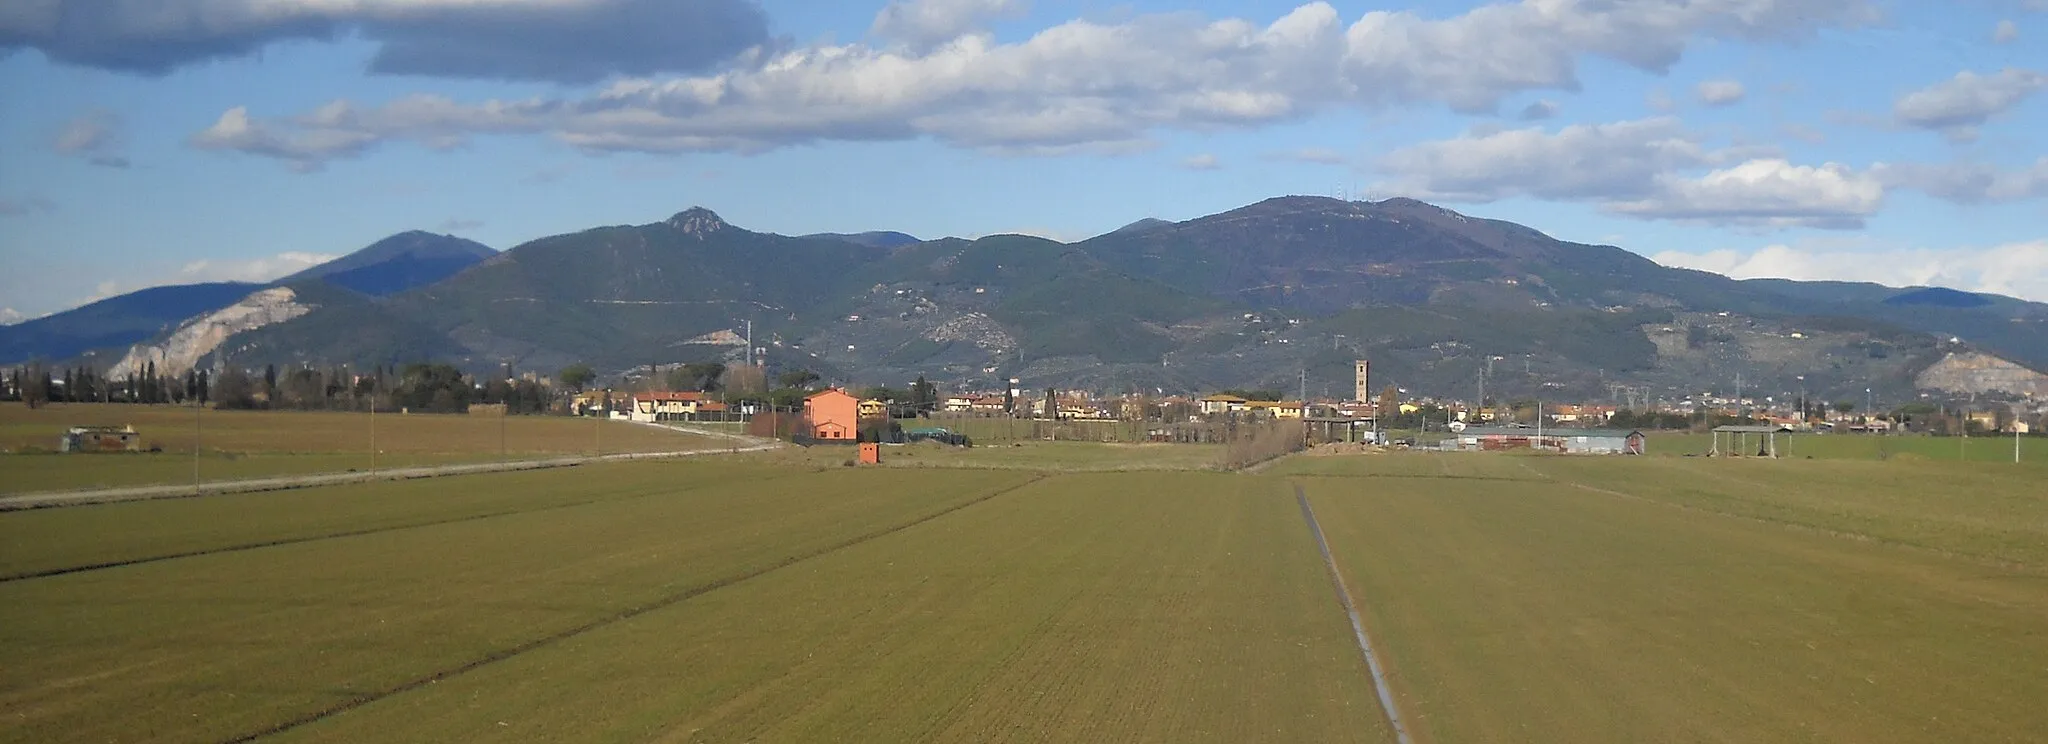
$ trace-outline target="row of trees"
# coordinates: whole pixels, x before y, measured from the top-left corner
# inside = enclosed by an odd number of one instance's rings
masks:
[[[210,382],[208,372],[187,371],[183,376],[158,374],[154,362],[149,362],[142,372],[111,379],[92,367],[75,367],[63,369],[61,375],[40,364],[17,367],[9,373],[5,381],[6,399],[24,402],[32,408],[51,402],[182,403],[197,396],[203,403],[207,398]]]
[[[63,369],[61,380],[48,369],[35,364],[14,369],[7,380],[6,395],[34,407],[51,402],[100,402],[157,404],[211,403],[221,409],[334,410],[357,411],[402,409],[421,412],[450,413],[466,412],[471,404],[503,404],[510,413],[530,414],[547,412],[555,401],[552,391],[536,380],[515,378],[508,365],[501,374],[481,382],[448,364],[381,365],[362,372],[345,366],[280,369],[271,364],[258,373],[231,367],[217,375],[205,370],[188,371],[181,375],[159,375],[153,362],[140,373],[118,380],[105,379],[93,368]]]

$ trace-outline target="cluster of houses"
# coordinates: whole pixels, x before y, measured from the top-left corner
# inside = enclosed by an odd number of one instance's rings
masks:
[[[1379,432],[1380,404],[1373,401],[1258,400],[1225,393],[1197,396],[1094,396],[1082,391],[1064,391],[1051,398],[1029,395],[1014,387],[1006,393],[963,393],[944,396],[931,409],[951,415],[1014,416],[1071,421],[1115,420],[1195,421],[1247,417],[1305,421],[1313,438],[1323,441],[1368,441],[1365,436]],[[1497,406],[1472,406],[1456,401],[1404,401],[1390,404],[1402,415],[1418,413],[1429,405],[1442,412],[1444,428],[1451,434],[1434,446],[1455,450],[1492,450],[1526,448],[1564,452],[1640,454],[1646,450],[1646,436],[1638,430],[1608,427],[1622,409],[1600,404],[1547,404],[1541,408],[1542,425],[1525,425],[1529,411]],[[581,394],[572,399],[572,412],[609,411],[612,417],[641,422],[745,420],[754,413],[749,406],[731,406],[701,392],[597,392]],[[810,395],[805,402],[802,435],[820,442],[857,442],[863,419],[888,418],[894,411],[889,401],[862,398],[835,386]],[[1859,417],[1840,412],[1808,418],[1785,406],[1744,407],[1736,405],[1707,408],[1732,417],[1739,411],[1759,432],[1816,431],[1890,433],[1897,425],[1884,417]],[[1984,429],[2029,433],[2024,420],[2005,420],[1989,410],[1969,414],[1971,421]],[[1692,415],[1700,407],[1683,404],[1658,413]]]

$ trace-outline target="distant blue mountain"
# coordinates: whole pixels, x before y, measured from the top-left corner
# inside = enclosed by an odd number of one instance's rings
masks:
[[[873,248],[889,249],[924,242],[915,236],[895,231],[870,231],[859,233],[819,233],[801,236],[807,239],[833,239]]]
[[[494,250],[477,242],[453,236],[417,231],[408,231],[383,239],[361,250],[279,280],[280,284],[292,284],[314,279],[372,296],[381,297],[436,283],[496,254]]]
[[[1974,293],[1939,287],[1927,287],[1906,292],[1884,299],[1883,304],[1897,306],[1930,306],[1950,308],[1971,308],[1987,306],[1993,304],[1993,300]]]
[[[10,363],[37,359],[66,360],[96,349],[126,346],[145,341],[182,323],[186,319],[231,305],[262,286],[248,283],[224,282],[154,287],[94,302],[71,310],[9,326],[0,327],[0,359]]]
[[[95,350],[112,350],[148,341],[193,317],[219,310],[266,286],[296,285],[320,282],[373,297],[383,297],[441,281],[496,254],[492,249],[470,240],[420,231],[410,231],[391,236],[343,257],[267,284],[229,282],[155,287],[95,302],[81,307],[15,325],[0,327],[0,365],[36,360],[70,360]]]

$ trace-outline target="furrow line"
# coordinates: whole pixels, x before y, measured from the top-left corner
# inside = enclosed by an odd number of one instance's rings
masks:
[[[701,486],[672,491],[660,491],[630,496],[594,499],[522,509],[507,510],[424,522],[344,531],[253,542],[198,550],[4,575],[0,575],[0,584],[31,579],[44,578],[158,562],[367,535],[422,528],[586,506],[594,504],[620,502],[699,490]],[[754,482],[790,477],[784,473],[758,479]]]
[[[1338,601],[1349,620],[1359,649],[1368,667],[1380,706],[1395,734],[1398,744],[1413,744],[1413,740],[1404,724],[1391,690],[1387,676],[1348,590],[1303,488],[1297,483],[1294,488],[1298,503],[1305,521],[1313,537],[1333,583]]]
[[[692,587],[681,592],[497,651],[466,663],[416,678],[382,690],[356,697],[346,701],[258,731],[223,740],[223,744],[242,744],[292,730],[463,674],[568,640],[572,638],[675,605],[720,589],[736,585],[776,571],[912,528],[1027,487],[1043,479],[1042,474],[1013,486],[1007,487],[904,523],[876,530],[810,552],[789,557],[775,563]]]

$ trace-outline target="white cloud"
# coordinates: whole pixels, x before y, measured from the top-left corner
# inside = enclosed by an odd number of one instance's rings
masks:
[[[1696,95],[1702,103],[1711,106],[1725,106],[1740,102],[1747,94],[1742,82],[1731,80],[1714,80],[1699,83],[1695,90]]]
[[[23,313],[18,311],[10,307],[5,308],[0,308],[0,326],[6,326],[18,324],[32,318]]]
[[[1940,131],[1954,141],[1971,141],[1977,137],[1977,128],[1991,118],[2008,110],[2048,83],[2048,77],[2031,70],[2008,68],[1991,75],[1979,75],[1971,71],[1960,72],[1952,79],[1903,95],[1894,103],[1894,116],[1902,124],[1919,128]]]
[[[202,149],[237,151],[287,160],[298,170],[314,170],[327,160],[338,156],[358,154],[375,142],[378,135],[318,123],[332,120],[331,115],[347,109],[346,103],[337,100],[304,120],[314,125],[278,131],[274,128],[254,121],[249,117],[245,107],[234,107],[223,113],[214,124],[190,137],[188,143]]]
[[[1660,177],[1656,194],[1644,199],[1606,204],[1605,210],[1633,216],[1728,225],[1764,227],[1808,227],[1830,229],[1856,229],[1883,204],[1884,186],[1876,177],[1831,162],[1818,167],[1798,166],[1781,159],[1759,159],[1711,172],[1699,178]]]
[[[338,258],[336,255],[305,252],[285,252],[277,254],[243,259],[205,259],[188,262],[173,270],[148,272],[132,279],[111,279],[97,282],[91,295],[72,306],[86,304],[150,287],[213,282],[238,282],[265,283]]]
[[[1536,128],[1504,130],[1418,144],[1393,151],[1380,160],[1376,169],[1394,179],[1374,188],[1423,199],[1473,203],[1523,196],[1565,200],[1593,200],[1640,197],[1653,192],[1661,175],[1674,170],[1711,165],[1717,158],[1674,118],[1664,117],[1607,124],[1575,124],[1552,133]]]
[[[286,252],[273,255],[231,260],[204,259],[186,263],[162,284],[175,284],[228,281],[253,282],[268,282],[337,259],[337,255],[306,252]]]
[[[1202,153],[1183,159],[1180,164],[1184,168],[1195,170],[1215,170],[1221,167],[1216,155],[1206,153]]]
[[[1028,3],[1023,0],[892,0],[877,14],[869,33],[879,39],[899,42],[919,50],[928,50],[981,29],[987,20],[1018,15],[1027,9]]]
[[[1524,0],[1485,6],[1444,20],[1408,13],[1371,12],[1346,27],[1328,2],[1310,2],[1263,26],[1237,17],[1210,21],[1189,13],[1137,15],[1117,23],[1072,20],[1011,44],[971,30],[925,49],[857,44],[797,48],[704,76],[622,79],[591,96],[466,103],[419,95],[364,109],[342,100],[311,114],[258,121],[234,109],[194,144],[286,159],[305,168],[326,159],[356,156],[375,144],[396,139],[443,147],[477,134],[545,135],[587,151],[758,151],[825,140],[898,140],[928,137],[960,146],[1026,153],[1072,151],[1076,147],[1140,150],[1156,130],[1243,127],[1299,119],[1337,105],[1366,109],[1432,103],[1469,111],[1490,109],[1504,96],[1531,90],[1575,90],[1579,59],[1596,55],[1655,72],[1667,68],[1696,38],[1796,42],[1820,28],[1862,24],[1874,18],[1870,3],[1854,0],[1654,0],[1623,3],[1576,0]],[[938,23],[944,37],[963,27]],[[899,8],[992,6],[937,4]]]
[[[1998,44],[2004,44],[2009,43],[2017,39],[2019,35],[2018,25],[2013,21],[2008,19],[1999,21],[1996,25],[1992,34],[1992,42]]]
[[[2018,201],[2033,198],[2048,197],[2048,156],[2038,160],[2030,167],[2010,171],[1982,163],[1954,163],[1938,165],[1918,164],[1878,164],[1872,168],[1872,174],[1891,187],[1912,189],[1954,202],[1966,204]]]
[[[1434,200],[1474,204],[1516,197],[1593,203],[1610,213],[1648,219],[1666,219],[1725,226],[1855,228],[1881,205],[1885,185],[1871,175],[1834,164],[1801,167],[1781,159],[1769,148],[1711,147],[1670,117],[1616,123],[1567,126],[1553,133],[1537,128],[1474,132],[1458,138],[1417,144],[1391,152],[1379,161],[1376,170],[1392,179],[1375,185],[1375,190]]]
[[[2000,294],[2048,303],[2048,239],[1982,248],[1859,250],[1807,249],[1777,244],[1753,251],[1720,250],[1701,253],[1663,252],[1651,257],[1659,263],[1721,273],[1736,278],[1775,278],[1871,282],[1896,287],[1919,286],[1941,286],[1970,291]]]

